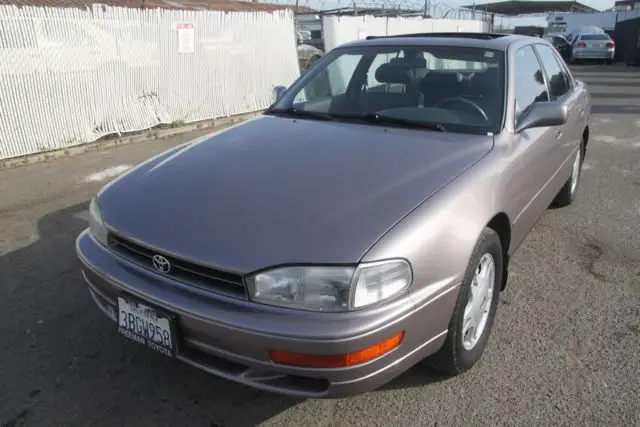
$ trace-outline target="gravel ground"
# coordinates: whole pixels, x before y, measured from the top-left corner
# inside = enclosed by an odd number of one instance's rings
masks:
[[[107,178],[94,173],[110,168],[121,170],[198,134],[116,148],[39,165],[0,171],[0,423],[5,426],[165,426],[209,426],[448,425],[565,425],[630,426],[640,424],[640,223],[640,69],[618,66],[577,66],[574,73],[589,84],[594,100],[592,132],[579,198],[571,207],[546,212],[514,257],[508,289],[502,295],[496,322],[484,359],[470,372],[447,380],[423,368],[414,368],[380,390],[349,399],[328,401],[300,400],[256,391],[209,375],[122,339],[92,302],[81,279],[73,245],[76,235],[85,227],[88,202]]]

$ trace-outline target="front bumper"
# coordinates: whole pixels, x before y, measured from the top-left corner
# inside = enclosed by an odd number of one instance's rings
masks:
[[[123,291],[175,315],[179,332],[177,358],[212,374],[259,389],[300,397],[323,398],[345,397],[370,391],[388,382],[442,346],[458,291],[458,285],[438,286],[440,290],[418,302],[407,295],[379,307],[346,313],[317,313],[271,307],[219,295],[193,288],[145,269],[119,257],[95,241],[86,229],[76,240],[76,251],[82,263],[83,276],[88,284],[90,293],[98,307],[115,322],[117,295]],[[341,368],[308,368],[280,365],[270,361],[268,352],[272,349],[307,354],[342,354],[366,348],[401,331],[405,334],[401,345],[388,353],[361,365]]]

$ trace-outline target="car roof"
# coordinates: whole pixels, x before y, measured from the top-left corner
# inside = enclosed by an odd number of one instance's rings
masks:
[[[435,46],[449,46],[472,47],[506,51],[510,45],[542,40],[540,38],[522,35],[495,33],[416,33],[414,34],[406,34],[387,36],[370,36],[363,40],[359,40],[346,43],[340,47],[381,46],[389,45],[422,46],[428,45]]]

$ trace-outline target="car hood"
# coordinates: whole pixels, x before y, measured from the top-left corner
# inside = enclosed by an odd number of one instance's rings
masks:
[[[108,185],[99,195],[99,202],[106,225],[119,234],[161,251],[195,262],[240,273],[246,273],[268,267],[291,263],[356,263],[374,243],[400,219],[491,150],[493,137],[444,133],[352,123],[305,120],[268,116],[261,117],[206,137],[153,158]]]

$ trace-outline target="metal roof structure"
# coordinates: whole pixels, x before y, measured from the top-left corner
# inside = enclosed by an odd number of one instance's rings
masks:
[[[233,0],[0,0],[0,5],[7,5],[19,7],[36,7],[69,8],[89,9],[96,5],[103,5],[117,7],[153,9],[157,8],[175,10],[208,10],[231,11],[274,11],[286,9],[295,9],[294,5],[283,5]],[[297,12],[315,12],[311,8],[299,6]]]
[[[502,15],[512,16],[530,14],[538,14],[556,12],[581,12],[585,13],[598,12],[600,11],[577,1],[553,0],[508,0],[498,2],[468,5],[462,7],[466,9],[474,9],[479,12],[492,13]]]
[[[422,10],[401,8],[397,7],[390,7],[386,8],[382,7],[351,7],[345,7],[308,12],[309,11],[302,11],[300,7],[297,14],[300,15],[311,14],[319,16],[356,16],[360,15],[377,16],[394,16],[417,15],[423,16],[426,13]]]

